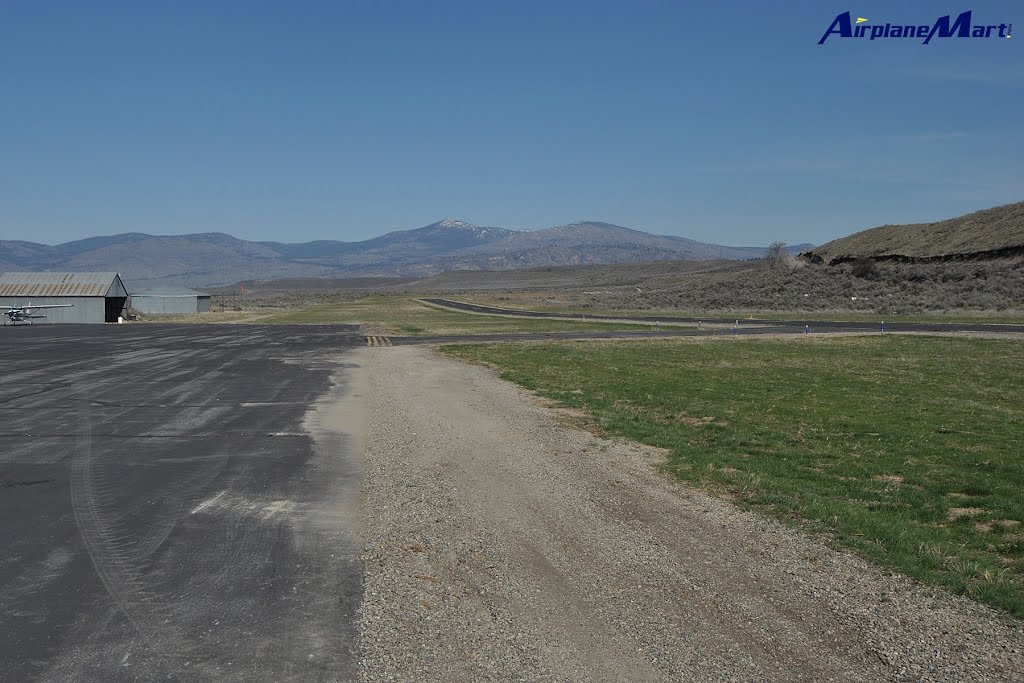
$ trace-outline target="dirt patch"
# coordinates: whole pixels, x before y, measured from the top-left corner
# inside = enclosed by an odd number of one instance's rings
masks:
[[[568,407],[553,399],[536,395],[532,397],[537,404],[546,408],[554,414],[560,423],[566,426],[586,430],[592,433],[599,433],[599,428],[591,414],[587,411],[581,408]]]
[[[422,348],[371,349],[369,409],[372,420],[366,454],[364,490],[367,519],[363,603],[360,612],[362,681],[480,681],[919,680],[1024,680],[1024,637],[989,609],[883,571],[854,556],[832,550],[787,527],[681,485],[657,468],[656,450],[566,427],[528,392],[499,380],[492,370],[450,361]]]
[[[889,474],[891,475],[877,475],[873,477],[873,480],[887,483],[898,487],[903,484],[905,478],[901,475]]]
[[[646,454],[660,463],[664,463],[667,459],[671,451],[669,449],[643,444],[635,444],[636,448],[642,453]]]
[[[962,518],[969,517],[974,517],[984,513],[984,509],[975,507],[952,507],[947,512],[947,518],[951,521],[955,521]]]
[[[682,414],[675,419],[677,423],[695,427],[705,426],[714,422],[714,417],[709,416],[701,417],[694,417]]]

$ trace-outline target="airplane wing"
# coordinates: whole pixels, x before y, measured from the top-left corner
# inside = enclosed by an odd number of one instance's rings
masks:
[[[39,305],[29,304],[31,305],[19,306],[14,306],[8,307],[12,310],[24,310],[28,309],[32,310],[53,308],[64,307],[73,307],[73,304],[65,304],[43,305]]]

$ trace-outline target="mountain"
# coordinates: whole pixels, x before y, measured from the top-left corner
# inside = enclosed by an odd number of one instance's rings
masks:
[[[972,259],[1024,254],[1024,201],[979,211],[939,222],[904,225],[887,225],[869,229],[835,240],[804,252],[803,257],[814,262],[836,264],[867,257],[876,260],[919,261],[934,260]]]
[[[663,236],[601,222],[589,221],[532,231],[516,231],[493,227],[481,227],[450,218],[420,228],[401,230],[359,242],[325,240],[303,243],[251,242],[220,233],[162,236],[134,233],[89,238],[52,246],[20,241],[0,241],[0,270],[120,271],[132,290],[167,284],[204,287],[257,279],[328,277],[422,277],[452,270],[507,270],[543,266],[630,263],[664,260],[753,259],[764,257],[764,247],[729,247],[702,243],[680,237]]]
[[[37,257],[24,256],[13,259],[6,257],[9,242],[0,242],[0,252],[10,264],[5,270],[44,270],[89,272],[115,270],[121,272],[130,288],[136,289],[169,284],[201,286],[217,283],[234,276],[257,272],[264,272],[282,277],[300,270],[302,274],[319,275],[328,274],[322,269],[289,265],[283,268],[278,255],[274,251],[256,243],[238,239],[226,234],[210,233],[176,236],[155,236],[138,233],[92,238],[50,247],[38,246]]]
[[[763,258],[765,248],[728,247],[703,243],[680,237],[656,235],[603,222],[586,221],[534,231],[521,231],[477,247],[463,249],[443,260],[443,270],[467,269],[504,270],[541,266],[603,264],[665,260],[748,259]]]
[[[345,272],[370,271],[391,276],[428,275],[451,270],[504,270],[553,265],[603,264],[671,259],[701,260],[711,258],[744,259],[759,258],[764,255],[764,248],[739,248],[710,245],[679,237],[661,236],[600,222],[583,222],[533,231],[513,231],[500,228],[475,226],[461,221],[447,219],[422,228],[394,232],[360,243],[321,242],[293,245],[264,242],[292,261],[335,268]]]
[[[274,242],[261,242],[285,258],[298,261],[305,260],[318,263],[334,262],[340,265],[347,265],[357,260],[365,263],[403,261],[455,251],[459,249],[473,247],[514,234],[512,230],[490,227],[480,227],[458,220],[446,219],[421,228],[391,232],[379,237],[359,242],[318,241],[299,244],[286,244]]]

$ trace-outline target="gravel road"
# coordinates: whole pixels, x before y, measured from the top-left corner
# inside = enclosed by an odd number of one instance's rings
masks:
[[[360,677],[370,681],[1024,681],[1024,637],[1019,626],[972,602],[921,586],[815,542],[792,530],[667,479],[656,470],[659,453],[626,443],[605,440],[566,425],[566,420],[519,388],[497,379],[493,371],[448,360],[425,348],[397,347],[367,350],[369,427],[364,470],[365,575],[360,621]]]

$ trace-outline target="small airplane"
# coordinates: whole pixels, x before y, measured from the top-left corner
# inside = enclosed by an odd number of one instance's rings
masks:
[[[65,307],[72,307],[73,304],[33,305],[30,303],[25,306],[11,306],[3,313],[8,318],[3,323],[4,327],[10,324],[16,325],[23,322],[31,324],[33,319],[45,318],[46,314],[33,314],[35,310]]]

